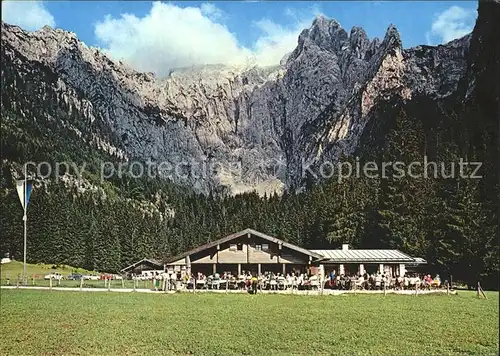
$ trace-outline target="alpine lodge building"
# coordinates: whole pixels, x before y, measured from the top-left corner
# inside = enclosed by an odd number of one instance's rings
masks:
[[[167,259],[163,262],[145,259],[123,269],[122,272],[130,274],[145,270],[157,270],[174,271],[189,275],[199,273],[210,275],[217,273],[230,272],[235,275],[241,275],[243,271],[250,272],[254,275],[260,275],[267,272],[279,273],[285,275],[289,273],[308,273],[316,275],[321,267],[326,273],[335,270],[340,275],[352,275],[365,272],[372,273],[377,272],[388,273],[393,276],[404,276],[407,270],[415,268],[426,263],[425,259],[410,256],[398,250],[359,249],[350,249],[347,244],[342,245],[342,249],[326,250],[309,250],[281,240],[252,229],[247,229],[203,245]]]

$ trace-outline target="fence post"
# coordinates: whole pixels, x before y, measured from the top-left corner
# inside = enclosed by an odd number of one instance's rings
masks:
[[[134,275],[133,280],[133,290],[135,293],[136,289],[136,278]]]
[[[111,287],[111,279],[108,279],[108,291],[110,291]]]
[[[487,298],[481,286],[479,281],[478,280],[477,287],[477,295],[479,299],[480,297],[480,292],[484,297],[486,300]]]
[[[83,285],[83,275],[80,279],[80,291],[82,291]]]
[[[32,277],[32,284],[34,287],[35,283],[35,274],[33,274]]]
[[[122,285],[122,290],[124,287],[124,281],[123,277],[121,281]]]
[[[52,290],[52,277],[50,277],[49,280],[49,289]]]

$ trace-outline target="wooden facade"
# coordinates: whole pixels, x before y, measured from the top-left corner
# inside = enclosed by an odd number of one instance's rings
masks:
[[[184,266],[190,269],[192,273],[201,272],[207,273],[224,272],[229,271],[240,274],[244,271],[249,271],[260,274],[266,271],[285,273],[292,271],[304,271],[314,260],[323,257],[310,251],[251,229],[247,229],[237,233],[186,252],[166,261],[167,268],[177,266]]]

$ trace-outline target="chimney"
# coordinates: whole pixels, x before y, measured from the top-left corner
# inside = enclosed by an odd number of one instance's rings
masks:
[[[345,251],[349,249],[349,245],[347,244],[342,244],[342,250]]]

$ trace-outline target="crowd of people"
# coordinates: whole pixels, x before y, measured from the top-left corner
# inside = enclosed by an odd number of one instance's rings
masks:
[[[162,273],[156,272],[150,276],[155,290],[204,289],[236,289],[253,291],[262,290],[286,290],[290,289],[305,290],[317,290],[321,288],[329,289],[348,290],[356,289],[367,290],[373,290],[392,289],[399,290],[439,288],[442,284],[438,274],[433,278],[429,275],[410,274],[402,276],[392,276],[388,273],[367,273],[352,275],[338,274],[334,270],[325,276],[303,273],[291,273],[285,274],[270,272],[258,275],[250,272],[244,272],[239,275],[235,275],[230,272],[218,273],[208,276],[200,272],[190,275],[179,272],[167,271]],[[449,283],[445,281],[443,285]]]
[[[433,279],[430,275],[406,274],[403,276],[392,276],[388,273],[374,273],[370,274],[366,273],[353,275],[349,276],[344,274],[340,275],[335,274],[335,271],[332,271],[327,278],[327,284],[326,288],[347,290],[352,289],[374,290],[389,289],[401,290],[416,289],[423,289],[440,288],[442,284],[440,276],[437,274]],[[449,282],[445,281],[444,286]]]
[[[225,272],[221,274],[216,273],[208,276],[199,273],[194,276],[187,278],[187,288],[194,288],[219,289],[223,288],[230,289],[250,289],[254,287],[261,290],[282,290],[291,288],[298,289],[315,289],[319,288],[319,280],[318,276],[302,273],[290,273],[286,274],[270,272],[266,272],[260,275],[249,272],[244,272],[239,275],[234,275],[229,272]]]

